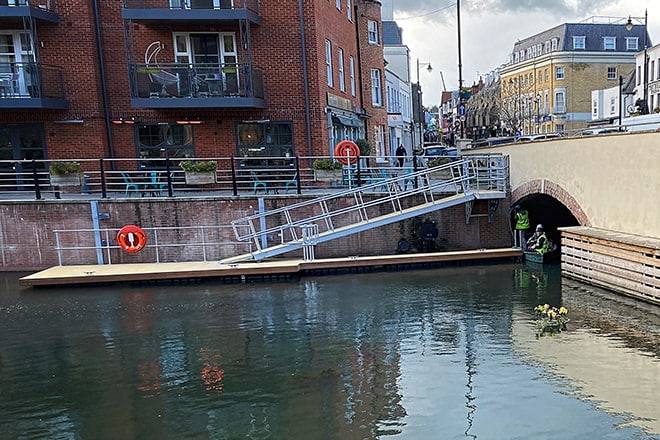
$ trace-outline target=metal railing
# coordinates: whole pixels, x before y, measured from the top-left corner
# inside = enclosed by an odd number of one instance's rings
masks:
[[[124,0],[123,5],[125,9],[212,9],[246,9],[259,14],[259,0]]]
[[[313,237],[314,244],[402,220],[457,204],[479,199],[500,199],[506,197],[508,181],[508,161],[505,155],[468,156],[447,164],[414,172],[390,176],[363,186],[301,202],[249,216],[232,222],[237,241],[253,242],[255,251],[225,260],[222,263],[231,263],[252,258],[261,259],[298,249],[309,244],[306,233],[312,224],[316,228]],[[279,245],[266,247],[267,241],[263,237],[276,237],[280,239]],[[313,256],[313,251],[306,249],[304,254]],[[337,199],[345,199],[349,204],[339,203]]]
[[[150,260],[156,263],[186,261],[216,261],[228,253],[232,254],[252,251],[252,243],[238,242],[234,240],[232,226],[181,226],[177,227],[165,227],[143,228],[147,236],[146,246],[140,251],[140,261]],[[54,230],[59,265],[72,264],[81,261],[91,261],[95,255],[98,265],[111,264],[120,261],[126,262],[126,254],[115,241],[119,228],[85,229]]]
[[[230,97],[250,97],[263,98],[263,74],[261,70],[257,69],[246,63],[232,64],[194,64],[160,63],[156,64],[136,63],[130,63],[129,70],[131,85],[131,94],[133,98],[207,98]]]
[[[0,99],[5,98],[42,98],[65,99],[66,95],[65,91],[63,69],[59,67],[35,62],[15,62],[13,63],[0,63]]]
[[[0,200],[16,197],[23,199],[30,197],[39,200],[50,198],[119,198],[192,197],[258,195],[278,196],[343,190],[349,187],[361,186],[381,178],[384,173],[390,176],[417,171],[423,167],[418,161],[409,159],[404,167],[389,166],[397,158],[385,156],[377,165],[374,158],[361,158],[354,167],[346,167],[328,181],[319,177],[311,165],[316,160],[324,157],[298,157],[259,157],[247,158],[223,157],[190,159],[194,161],[217,161],[217,169],[212,174],[210,183],[194,183],[179,166],[180,159],[157,158],[93,159],[72,160],[80,165],[80,172],[70,182],[62,182],[48,173],[50,165],[62,160],[0,160]]]

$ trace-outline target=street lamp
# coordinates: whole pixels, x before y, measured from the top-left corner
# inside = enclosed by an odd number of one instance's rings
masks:
[[[422,95],[420,81],[420,66],[426,66],[427,71],[430,73],[433,69],[430,62],[428,63],[420,63],[419,58],[417,58],[417,101],[419,113],[419,122],[418,120],[419,128],[419,133],[420,151],[422,151],[424,146],[423,131],[423,118],[422,99]]]
[[[542,96],[541,92],[538,92],[536,98],[537,115],[536,122],[536,133],[540,135],[540,126],[541,122],[540,117],[540,107]]]
[[[643,18],[644,22],[644,52],[643,75],[643,100],[644,102],[640,112],[643,114],[648,114],[648,61],[647,48],[648,44],[647,37],[647,25],[648,13],[645,8],[645,14]],[[633,25],[632,21],[633,17],[629,16],[629,18],[625,26],[628,31],[630,31],[633,29]],[[641,17],[634,17],[637,21],[641,20]]]

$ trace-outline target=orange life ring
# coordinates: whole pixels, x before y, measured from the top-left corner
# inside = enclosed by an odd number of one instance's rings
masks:
[[[356,163],[358,158],[360,154],[360,150],[356,143],[349,140],[345,140],[340,142],[335,146],[334,153],[335,159],[344,165],[351,165]]]
[[[147,242],[146,234],[143,229],[135,225],[126,225],[118,231],[116,239],[120,247],[125,251],[131,253],[137,252],[143,249]]]

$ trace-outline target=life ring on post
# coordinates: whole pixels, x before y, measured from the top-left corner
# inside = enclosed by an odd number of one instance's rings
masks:
[[[126,225],[119,230],[117,234],[116,239],[120,247],[125,251],[131,253],[137,252],[143,249],[147,242],[146,234],[143,229],[135,225]]]
[[[357,159],[360,155],[360,150],[356,143],[349,140],[345,140],[340,142],[335,146],[334,153],[335,159],[344,165],[351,165],[356,163]]]

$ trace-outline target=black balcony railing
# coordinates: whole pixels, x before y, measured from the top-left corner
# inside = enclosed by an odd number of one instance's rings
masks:
[[[66,108],[66,97],[63,72],[62,68],[32,62],[22,63],[0,63],[0,107],[51,108]]]
[[[0,0],[0,6],[7,6],[11,7],[20,6],[27,6],[51,12],[55,12],[55,7],[56,3],[55,0]]]
[[[135,99],[148,98],[148,102],[140,101],[139,107],[164,107],[161,101],[170,98],[200,98],[196,104],[200,105],[200,100],[224,98],[209,106],[221,107],[228,106],[234,107],[239,106],[226,99],[255,98],[263,100],[263,76],[261,70],[252,68],[247,64],[198,64],[190,65],[161,63],[157,64],[132,63],[130,67],[131,85],[131,97]],[[177,100],[172,100],[172,107],[178,107]]]
[[[259,14],[259,0],[124,0],[124,9],[176,9],[180,10],[191,9],[212,9],[216,10],[221,9],[243,9]]]

